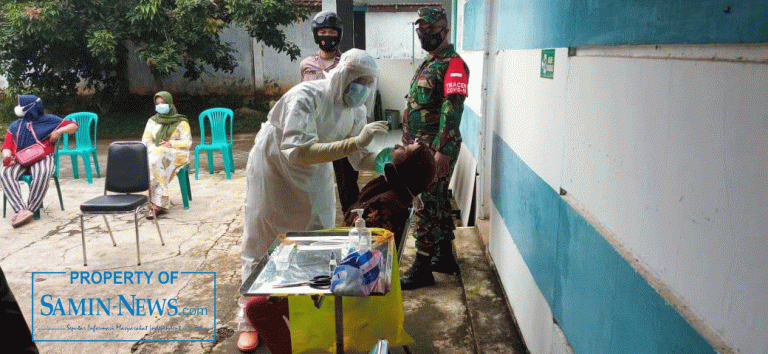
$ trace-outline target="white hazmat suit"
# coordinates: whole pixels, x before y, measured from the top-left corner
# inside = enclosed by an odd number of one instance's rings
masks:
[[[352,82],[365,77],[377,78],[378,68],[373,58],[362,50],[353,49],[343,54],[337,67],[329,72],[326,79],[304,82],[287,91],[270,111],[267,120],[255,138],[247,163],[247,188],[245,202],[245,225],[242,241],[242,280],[246,279],[256,262],[262,257],[278,235],[290,231],[310,230],[334,227],[336,207],[332,161],[345,156],[356,169],[372,169],[375,156],[365,149],[372,139],[375,132],[386,132],[385,122],[366,123],[366,110],[364,105],[348,107],[346,94]],[[252,330],[245,321],[240,321],[240,331]],[[368,88],[370,94],[376,90]]]

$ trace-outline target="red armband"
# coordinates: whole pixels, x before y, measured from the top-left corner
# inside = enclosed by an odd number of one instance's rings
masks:
[[[468,90],[467,86],[468,82],[468,75],[465,68],[463,60],[460,58],[451,58],[444,78],[444,92],[446,96],[454,94],[458,94],[464,96],[468,96]]]

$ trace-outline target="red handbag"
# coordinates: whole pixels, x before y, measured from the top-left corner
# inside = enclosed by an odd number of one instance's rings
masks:
[[[38,140],[30,122],[27,122],[26,128],[31,132],[33,136],[36,141],[37,142],[21,150],[16,151],[15,158],[16,162],[24,167],[28,167],[40,161],[45,158],[47,154],[45,150],[45,145]],[[19,128],[17,131],[17,138],[20,132],[21,124],[19,124]]]

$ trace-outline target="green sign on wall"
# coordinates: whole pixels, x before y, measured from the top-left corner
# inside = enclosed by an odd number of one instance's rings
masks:
[[[541,66],[540,77],[543,78],[553,79],[555,54],[555,49],[542,49],[541,60]]]

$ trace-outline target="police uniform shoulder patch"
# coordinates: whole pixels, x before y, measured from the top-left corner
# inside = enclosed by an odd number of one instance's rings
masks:
[[[446,96],[454,94],[458,94],[464,96],[468,96],[468,75],[463,60],[457,56],[450,59],[444,79],[444,93]]]

